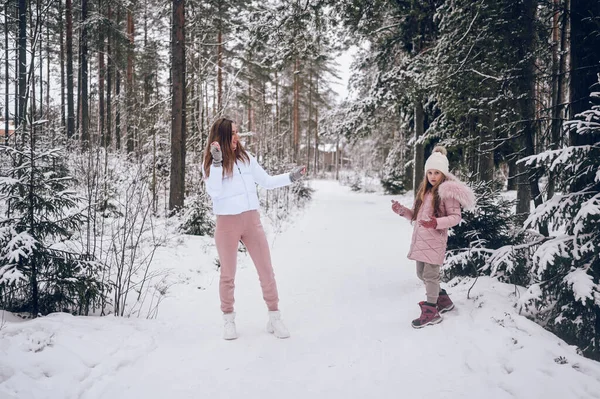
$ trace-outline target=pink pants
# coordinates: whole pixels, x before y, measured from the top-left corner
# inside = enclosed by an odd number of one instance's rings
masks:
[[[220,262],[221,273],[219,290],[221,303],[221,309],[223,313],[231,313],[234,309],[234,301],[235,277],[237,260],[238,244],[240,240],[244,243],[257,270],[265,302],[270,311],[278,310],[278,293],[270,256],[268,244],[258,211],[254,210],[235,215],[218,215],[215,233],[215,240]]]

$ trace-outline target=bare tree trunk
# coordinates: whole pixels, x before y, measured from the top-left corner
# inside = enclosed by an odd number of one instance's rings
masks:
[[[296,164],[298,162],[300,138],[300,117],[299,113],[300,91],[299,84],[300,86],[299,77],[299,60],[296,55],[293,74],[294,78],[294,84],[293,91],[294,95],[293,100],[293,160]]]
[[[222,19],[220,16],[218,21],[217,44],[217,107],[216,112],[219,116],[223,111],[223,104],[222,100],[223,88],[223,79],[222,75],[223,61],[223,50]],[[220,1],[219,3],[219,17],[221,14]]]
[[[112,141],[112,93],[113,87],[112,87],[114,72],[114,68],[112,48],[112,41],[113,33],[109,31],[107,39],[107,48],[106,52],[107,56],[106,75],[106,122],[105,126],[106,130],[106,134],[104,144],[107,149],[111,147]],[[110,5],[108,5],[107,16],[108,21],[112,21],[112,9]]]
[[[50,24],[47,19],[46,28],[46,74],[47,78],[46,97],[46,109],[48,113],[50,110],[50,83],[51,85],[50,76]]]
[[[74,92],[73,81],[73,27],[72,4],[72,0],[66,0],[66,45],[67,67],[67,136],[70,140],[74,136],[75,130]]]
[[[30,170],[31,168],[30,178],[28,207],[29,219],[32,225],[35,219],[34,212],[35,212],[34,205],[34,184],[35,172],[34,174],[35,162],[34,152],[35,144],[35,137],[33,131],[32,132],[30,147]],[[31,280],[31,297],[32,315],[34,318],[38,316],[39,312],[39,297],[37,276],[38,272],[36,256],[30,256]],[[29,227],[33,229],[33,225]]]
[[[121,149],[121,117],[122,109],[121,86],[121,74],[118,62],[121,58],[121,47],[116,40],[115,43],[115,93],[116,98],[115,121],[115,129],[116,149],[119,150]],[[117,9],[116,23],[118,27],[120,27],[121,21],[121,8]]]
[[[314,165],[313,172],[315,176],[318,174],[318,155],[319,149],[318,151],[319,141],[319,107],[318,102],[315,109],[315,125],[314,148]],[[317,74],[316,78],[315,87],[316,97],[318,101],[319,95],[319,77]]]
[[[275,88],[275,132],[276,136],[280,136],[281,132],[280,131],[280,116],[279,93],[279,88],[278,73],[279,72],[275,71],[275,76],[274,80]],[[283,154],[279,151],[278,156],[281,160]],[[282,146],[278,146],[278,150],[280,150]]]
[[[523,150],[522,154],[525,156],[530,156],[535,154],[536,115],[534,98],[536,98],[535,84],[536,78],[536,70],[535,59],[532,55],[535,49],[535,34],[534,30],[535,14],[537,6],[537,1],[533,0],[524,0],[523,5],[524,26],[522,45],[520,49],[521,55],[521,59],[528,59],[527,63],[524,63],[519,84],[521,88],[521,118],[524,122],[523,130],[520,141],[520,146]],[[525,173],[519,173],[520,186],[517,189],[517,212],[523,219],[529,215],[530,201],[529,195],[525,193],[526,190],[530,194],[536,206],[539,206],[543,201],[538,183],[539,177],[536,171],[528,170],[520,162],[518,170]],[[540,233],[548,235],[547,226],[540,226]],[[524,184],[528,181],[528,187]]]
[[[424,156],[424,146],[422,143],[418,143],[419,138],[424,134],[424,113],[422,101],[420,98],[415,101],[414,108],[415,132],[415,138],[416,142],[414,152],[413,188],[415,197],[424,176],[424,165],[425,161]]]
[[[100,145],[106,149],[105,124],[105,78],[106,74],[105,61],[105,40],[104,29],[100,29],[98,33],[98,95],[98,132],[100,139]],[[103,1],[101,0],[99,8],[103,9]]]
[[[26,124],[29,126],[31,133],[31,141],[35,135],[35,130],[37,125],[35,122],[37,118],[37,112],[35,78],[36,42],[35,40],[39,21],[36,18],[36,23],[34,24],[32,1],[30,0],[29,5],[30,6],[29,11],[30,21],[29,26],[31,46],[30,65],[29,79],[27,89],[31,93],[30,112],[30,123]],[[27,106],[27,98],[26,100],[26,108]]]
[[[169,209],[172,211],[183,207],[184,203],[185,187],[185,169],[186,133],[185,128],[186,118],[185,67],[185,0],[173,0],[173,13],[172,44],[171,42],[173,65],[172,82],[172,121],[171,144],[171,165],[170,188]]]
[[[551,126],[551,142],[549,148],[555,150],[561,147],[562,112],[564,99],[563,83],[565,70],[564,58],[565,42],[566,14],[560,11],[560,0],[553,0],[553,7],[552,40],[552,49],[551,108],[552,115]],[[549,178],[547,193],[548,200],[554,196],[556,184],[553,172],[548,172]],[[559,55],[559,51],[563,54]]]
[[[134,125],[133,120],[134,112],[133,105],[134,101],[133,78],[133,59],[134,37],[134,25],[132,9],[132,5],[131,2],[127,12],[127,32],[129,43],[129,47],[127,52],[126,103],[126,148],[127,154],[132,154],[135,150]]]
[[[310,159],[311,141],[312,137],[311,134],[312,112],[312,92],[313,88],[312,81],[312,68],[309,72],[309,92],[308,115],[307,133],[306,150],[307,150],[306,157],[306,173],[308,174],[310,171]]]
[[[58,5],[59,23],[58,21],[59,29],[60,51],[60,65],[61,87],[60,101],[61,107],[60,118],[61,116],[61,128],[66,129],[65,98],[66,83],[65,78],[65,51],[64,34],[64,30],[62,20],[63,13],[62,4],[62,0],[59,0]]]
[[[247,113],[248,122],[247,126],[248,132],[255,132],[253,124],[253,119],[252,96],[252,79],[249,75],[248,84],[248,90]],[[253,143],[252,135],[247,137],[247,145],[250,150]]]
[[[5,58],[5,81],[4,85],[5,89],[5,102],[4,109],[5,113],[4,142],[5,146],[9,146],[9,64],[8,33],[9,28],[8,23],[9,3],[5,1],[4,8],[4,20],[5,52],[4,54]]]
[[[517,176],[518,174],[516,160],[517,162],[516,156],[512,156],[507,160],[508,170],[507,190],[512,191],[512,190],[516,190],[517,186]]]
[[[19,48],[15,50],[17,54],[14,59],[15,64],[14,65],[15,76],[14,83],[14,124],[15,128],[14,141],[14,145],[16,149],[18,145],[16,130],[20,123],[20,93],[19,89],[20,85],[20,57]],[[14,12],[14,17],[17,22],[20,18],[20,11],[19,6],[15,6]],[[19,42],[16,46],[19,47]]]
[[[27,4],[26,0],[19,0],[19,31],[18,54],[18,73],[19,89],[18,93],[19,97],[19,111],[16,126],[23,127],[25,123],[26,112],[27,70],[27,54],[26,50],[27,46]]]
[[[478,176],[478,180],[488,182],[492,181],[494,176],[494,152],[493,148],[494,130],[494,113],[492,108],[485,110],[489,113],[484,118],[483,128],[480,134],[479,153]]]
[[[44,101],[43,84],[43,69],[44,65],[43,58],[43,25],[41,15],[41,1],[37,0],[36,9],[36,28],[35,30],[38,35],[39,49],[39,86],[40,90],[39,105],[38,121],[39,120],[43,119],[43,105]],[[39,128],[42,132],[45,126],[40,123]],[[34,89],[35,92],[35,86]]]
[[[80,61],[81,79],[80,90],[81,96],[80,100],[81,112],[81,120],[80,124],[81,132],[82,148],[86,151],[89,147],[89,142],[90,138],[89,131],[89,106],[88,83],[88,30],[87,26],[88,10],[88,0],[81,0],[81,23],[80,27],[81,33],[81,40],[80,45],[81,57]]]
[[[598,102],[592,100],[590,95],[592,91],[597,91],[598,77],[600,70],[600,37],[598,33],[598,22],[600,18],[600,8],[597,0],[570,1],[571,8],[570,13],[571,20],[570,43],[570,119],[583,112],[590,109],[592,104]],[[572,128],[569,133],[569,141],[571,146],[596,145],[600,140],[600,133],[579,134]],[[569,188],[569,192],[578,192],[593,182],[593,174],[589,173],[586,175],[577,177],[575,181]]]

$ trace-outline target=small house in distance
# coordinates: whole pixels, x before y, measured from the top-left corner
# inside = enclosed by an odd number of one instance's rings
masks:
[[[4,143],[7,137],[9,138],[13,136],[15,131],[15,127],[13,121],[9,119],[8,131],[6,131],[6,129],[5,120],[1,119],[3,120],[0,120],[0,144]]]

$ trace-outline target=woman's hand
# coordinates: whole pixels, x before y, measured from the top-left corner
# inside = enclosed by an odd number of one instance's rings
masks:
[[[299,180],[305,175],[306,171],[306,167],[304,166],[296,166],[290,173],[290,179],[292,183]]]
[[[222,165],[222,154],[220,146],[218,142],[216,141],[215,141],[211,143],[210,148],[210,152],[212,156],[213,160],[212,164],[216,167],[221,167]]]
[[[392,204],[392,208],[393,212],[397,213],[398,215],[403,216],[409,209],[398,202],[394,200],[391,200]]]

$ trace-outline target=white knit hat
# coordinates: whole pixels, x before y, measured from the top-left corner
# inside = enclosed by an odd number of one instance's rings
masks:
[[[446,156],[447,152],[446,148],[442,146],[436,146],[433,150],[431,155],[425,163],[425,172],[431,169],[436,169],[443,173],[444,175],[448,175],[449,171],[449,164],[448,160]]]

